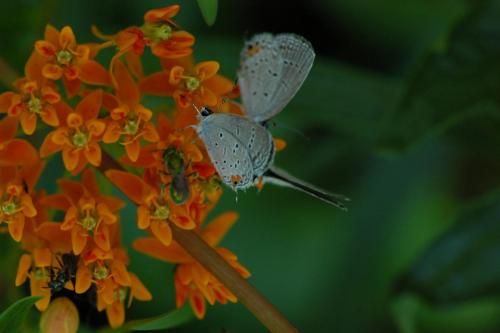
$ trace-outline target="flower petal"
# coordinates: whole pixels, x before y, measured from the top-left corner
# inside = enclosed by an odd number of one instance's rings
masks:
[[[154,220],[152,221],[151,222],[151,230],[154,236],[160,240],[163,245],[167,246],[171,244],[172,240],[172,232],[170,227],[167,222],[164,221]]]
[[[52,254],[48,248],[35,248],[33,251],[33,255],[34,263],[36,267],[46,267],[51,266],[52,262]]]
[[[149,208],[146,206],[142,205],[137,208],[137,218],[138,228],[143,230],[148,228],[150,225],[150,215]]]
[[[106,313],[108,320],[109,323],[112,328],[116,328],[121,326],[124,323],[125,319],[125,312],[124,305],[122,302],[116,301],[114,303],[109,306],[106,307]]]
[[[100,120],[92,119],[86,123],[86,126],[90,134],[95,137],[101,136],[104,133],[106,126],[105,122]]]
[[[22,239],[25,221],[25,216],[22,214],[16,214],[16,215],[12,217],[9,224],[8,225],[8,229],[11,236],[16,242],[18,242]]]
[[[130,286],[131,284],[131,279],[124,263],[120,261],[116,260],[114,260],[111,264],[111,269],[112,275],[115,281],[121,285],[124,286]]]
[[[238,218],[238,213],[230,211],[232,212],[227,212],[218,216],[206,226],[202,232],[202,236],[205,241],[213,247],[217,245],[223,238],[228,231],[234,224]]]
[[[27,254],[23,254],[20,258],[18,266],[18,268],[15,281],[15,286],[19,286],[25,282],[28,276],[28,272],[31,267],[32,263],[32,259],[31,255]]]
[[[1,120],[0,121],[0,143],[6,142],[7,141],[13,139],[16,134],[18,121],[17,119],[10,117],[6,117]]]
[[[199,291],[195,290],[191,290],[190,292],[189,299],[191,307],[192,308],[195,315],[198,319],[203,319],[205,315],[206,310],[206,306],[205,301],[202,294]]]
[[[59,120],[57,116],[56,110],[51,106],[45,108],[44,109],[40,115],[41,119],[48,125],[54,127],[56,127],[60,125]]]
[[[40,148],[40,156],[43,158],[47,157],[55,153],[60,151],[62,148],[62,146],[58,144],[54,143],[53,137],[55,133],[55,131],[53,131],[48,134],[44,140]]]
[[[35,132],[37,124],[37,119],[36,115],[30,112],[22,112],[20,115],[20,122],[24,133],[28,135],[32,135]]]
[[[60,66],[53,64],[45,64],[42,69],[42,74],[45,78],[53,80],[59,80],[62,76],[64,72],[62,68]]]
[[[160,138],[159,135],[154,126],[152,123],[149,122],[144,125],[143,134],[144,132],[143,137],[146,141],[151,142],[155,142],[159,141]]]
[[[99,166],[101,163],[102,156],[102,152],[100,146],[96,143],[92,144],[90,144],[87,149],[84,150],[84,154],[89,163],[93,165],[94,166]]]
[[[148,301],[152,299],[152,295],[140,280],[137,275],[129,271],[129,275],[131,280],[131,296],[132,296],[137,299],[143,301]]]
[[[144,16],[144,20],[145,22],[154,23],[163,21],[167,21],[178,13],[180,9],[180,5],[173,5],[166,7],[162,8],[154,9],[147,11]]]
[[[68,77],[75,77],[79,74],[74,70],[72,72],[67,70],[64,75],[63,78],[63,84],[66,91],[67,95],[68,98],[72,98],[76,96],[78,93],[80,89],[81,85],[81,80],[79,79],[68,79]]]
[[[76,39],[74,34],[72,28],[68,26],[64,26],[61,31],[60,34],[59,39],[59,43],[62,48],[72,48],[76,46]]]
[[[87,242],[87,232],[81,227],[77,224],[72,228],[71,235],[72,242],[73,250],[73,251],[75,255],[79,255],[83,250],[84,249]]]
[[[137,161],[138,158],[140,153],[140,146],[139,141],[138,139],[134,139],[134,140],[126,144],[125,143],[125,148],[127,155],[130,159],[133,162]]]
[[[59,41],[60,32],[53,26],[49,24],[47,24],[45,28],[44,35],[44,39],[48,42],[54,45],[58,45]]]
[[[82,265],[78,267],[76,274],[76,281],[75,292],[79,294],[86,292],[91,286],[92,280],[92,275],[90,270],[87,265]]]
[[[116,93],[119,100],[126,104],[132,109],[138,104],[140,99],[140,95],[138,87],[127,69],[124,64],[120,61],[116,61],[114,69],[114,74],[117,82]]]
[[[139,84],[140,91],[144,94],[158,96],[170,96],[173,94],[175,87],[169,84],[169,73],[164,71],[158,72],[150,75],[141,80]]]
[[[144,76],[143,68],[140,56],[133,52],[127,52],[125,56],[126,61],[129,69],[131,73],[135,76],[136,79],[142,79]]]
[[[0,113],[4,113],[8,111],[8,110],[11,105],[12,97],[16,95],[12,92],[9,91],[7,92],[0,94]]]
[[[214,76],[218,71],[220,67],[219,63],[215,61],[206,61],[198,63],[194,66],[193,70],[196,75],[203,81]]]
[[[75,111],[82,116],[84,121],[88,121],[88,120],[97,118],[99,112],[102,104],[103,93],[102,90],[96,90],[84,97],[76,107]]]
[[[62,156],[63,158],[63,162],[66,169],[66,170],[71,171],[75,169],[78,165],[80,158],[80,151],[74,149],[68,148],[64,149],[63,150]]]
[[[108,71],[99,63],[93,60],[89,60],[82,64],[80,68],[81,69],[80,76],[79,76],[82,81],[89,84],[100,85],[104,85],[108,86],[111,85],[111,78]]]
[[[13,165],[30,164],[35,162],[38,158],[38,154],[34,147],[26,141],[21,139],[14,139],[9,141],[4,145],[3,150],[0,144],[0,165]]]
[[[44,40],[40,40],[35,42],[35,50],[41,55],[47,58],[51,58],[55,56],[56,54],[56,50],[55,46],[51,43]]]
[[[95,230],[93,239],[98,246],[105,251],[109,251],[110,249],[110,238],[108,225],[104,224],[105,223],[100,223],[96,230]]]
[[[168,247],[163,244],[157,238],[150,237],[146,238],[142,238],[136,239],[133,243],[133,248],[138,251],[153,257],[157,259],[176,264],[185,263],[189,262],[193,260],[188,253],[175,242],[172,242]]]
[[[151,192],[149,187],[141,178],[137,176],[124,171],[114,170],[110,170],[105,173],[107,178],[115,185],[128,197],[137,204],[141,204],[146,194]]]

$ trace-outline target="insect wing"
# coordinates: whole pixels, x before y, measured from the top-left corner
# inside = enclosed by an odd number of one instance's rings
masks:
[[[230,131],[218,125],[217,117],[212,115],[203,119],[198,126],[198,135],[203,141],[207,149],[208,154],[218,173],[221,177],[223,182],[234,189],[244,189],[253,185],[253,168],[252,161],[247,149],[234,149],[235,145],[242,146],[241,141]]]
[[[309,42],[302,37],[292,34],[280,34],[274,37],[270,34],[264,33],[255,36],[247,43],[241,54],[241,67],[238,75],[242,101],[248,115],[257,122],[265,121],[280,112],[289,102],[297,92],[305,80],[311,69],[315,56],[314,50]]]

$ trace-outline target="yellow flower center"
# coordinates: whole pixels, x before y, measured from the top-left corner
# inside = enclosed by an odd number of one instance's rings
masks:
[[[90,231],[94,230],[97,224],[97,219],[94,217],[90,215],[86,216],[81,219],[81,224],[86,230]]]
[[[124,128],[125,132],[130,135],[134,135],[138,132],[139,128],[139,124],[137,120],[128,120],[125,125]]]
[[[166,220],[169,216],[170,211],[168,206],[164,205],[162,206],[158,206],[155,210],[153,214],[153,217],[157,219],[164,220]]]
[[[27,104],[30,112],[38,114],[41,113],[42,109],[42,103],[40,99],[35,97],[31,97],[31,98]]]
[[[197,89],[200,85],[200,80],[194,77],[187,77],[185,80],[185,87],[191,92],[192,92]]]
[[[61,65],[66,65],[70,63],[72,59],[73,56],[72,55],[69,51],[65,50],[62,50],[58,52],[56,56],[57,62]]]
[[[172,29],[169,25],[165,24],[157,25],[159,24],[150,23],[146,23],[142,28],[144,35],[148,38],[153,41],[161,41],[168,40],[172,35]]]
[[[88,138],[87,135],[81,132],[77,132],[71,137],[73,145],[79,148],[82,148],[86,146],[88,142]]]
[[[109,274],[109,272],[106,266],[100,265],[98,265],[94,268],[93,275],[96,280],[102,280],[107,278]]]
[[[2,212],[6,215],[12,215],[16,213],[17,211],[17,206],[14,202],[10,201],[6,202],[4,202],[1,207]]]

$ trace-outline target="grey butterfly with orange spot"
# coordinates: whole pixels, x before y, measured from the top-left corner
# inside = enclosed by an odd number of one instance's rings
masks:
[[[246,116],[226,113],[215,113],[204,106],[200,111],[200,121],[196,128],[199,136],[205,144],[208,154],[223,182],[234,190],[241,190],[254,186],[261,181],[275,184],[299,190],[346,211],[344,203],[350,200],[343,195],[330,193],[294,177],[274,166],[275,148],[273,137],[265,125],[270,118],[281,112],[297,92],[311,70],[315,55],[313,48],[307,40],[297,35],[288,33],[273,35],[269,33],[261,33],[247,41],[241,53],[241,61],[238,79],[242,103]]]

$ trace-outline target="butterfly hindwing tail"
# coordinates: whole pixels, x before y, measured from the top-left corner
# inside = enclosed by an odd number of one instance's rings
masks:
[[[344,203],[350,201],[350,199],[343,195],[339,194],[330,193],[306,182],[299,179],[276,167],[271,167],[264,175],[264,182],[272,183],[278,185],[292,188],[303,192],[328,203],[342,210],[347,211],[347,208]]]

